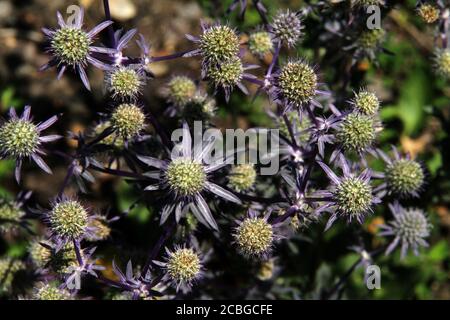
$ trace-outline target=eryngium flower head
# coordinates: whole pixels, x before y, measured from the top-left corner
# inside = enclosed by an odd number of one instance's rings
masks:
[[[195,121],[202,121],[206,123],[213,117],[215,116],[216,110],[216,101],[213,99],[208,97],[206,94],[196,93],[190,100],[182,109],[181,112],[182,118],[186,120],[190,125]]]
[[[45,28],[41,29],[48,38],[50,42],[49,51],[53,56],[47,64],[41,67],[41,71],[54,66],[59,67],[58,79],[62,76],[68,66],[77,70],[86,88],[90,89],[89,81],[84,69],[88,62],[101,69],[108,70],[109,66],[95,58],[93,54],[97,53],[110,54],[115,54],[117,50],[92,46],[95,36],[104,29],[113,23],[112,21],[105,21],[100,24],[88,32],[84,31],[82,27],[84,15],[84,11],[82,8],[77,14],[73,23],[65,22],[62,16],[58,11],[57,16],[59,29],[51,30]]]
[[[176,159],[169,164],[166,171],[166,178],[170,188],[176,193],[182,196],[192,196],[202,191],[205,186],[206,178],[206,174],[204,168],[202,164],[189,159],[181,159]]]
[[[400,158],[394,160],[388,164],[385,170],[385,177],[388,189],[388,191],[401,196],[413,195],[417,195],[418,192],[423,185],[425,176],[423,170],[421,166],[418,162],[408,158]]]
[[[170,81],[167,86],[167,97],[170,103],[174,104],[176,106],[182,107],[189,103],[196,93],[197,87],[194,81],[188,77],[184,76],[174,76]]]
[[[111,124],[116,133],[125,140],[129,140],[138,136],[140,132],[144,129],[145,125],[145,115],[141,108],[134,104],[120,104],[113,112],[111,116]]]
[[[235,190],[239,192],[246,191],[250,189],[254,186],[257,174],[253,164],[241,164],[234,166],[231,170],[229,177],[229,183],[231,187]]]
[[[303,61],[291,61],[284,65],[274,76],[275,93],[276,99],[282,101],[286,106],[300,107],[304,104],[311,102],[315,95],[318,84],[318,78],[313,68]]]
[[[25,266],[23,262],[7,257],[8,258],[0,258],[0,295],[7,293],[11,290],[15,275],[20,271],[24,270]]]
[[[274,241],[274,232],[273,227],[267,220],[268,216],[260,218],[253,212],[249,212],[249,216],[240,222],[233,235],[238,249],[241,254],[249,258],[265,259],[270,252]]]
[[[144,81],[142,73],[137,67],[131,66],[119,66],[108,72],[106,78],[107,86],[109,90],[112,94],[113,98],[117,98],[122,100],[126,99],[135,100],[138,95],[140,94]]]
[[[342,147],[346,151],[361,153],[370,149],[376,140],[377,134],[377,123],[374,117],[359,113],[354,112],[346,115],[337,129],[336,140]]]
[[[357,41],[358,46],[362,49],[366,51],[371,51],[375,50],[379,46],[380,46],[386,33],[384,29],[378,28],[380,29],[377,28],[373,29],[369,29],[361,33]]]
[[[274,18],[271,24],[271,31],[274,35],[274,37],[282,43],[290,47],[294,46],[299,40],[301,36],[302,32],[302,25],[299,12],[291,12],[288,10],[278,12]]]
[[[373,116],[377,114],[378,110],[379,110],[380,104],[379,100],[375,93],[365,90],[361,90],[356,94],[351,102],[353,105],[355,111],[362,113],[369,116]]]
[[[419,6],[417,10],[418,14],[422,19],[425,23],[431,24],[435,22],[439,19],[440,15],[440,11],[438,7],[432,4],[428,3],[424,3]]]
[[[110,228],[108,219],[104,216],[100,215],[94,215],[90,220],[88,224],[88,228],[92,231],[90,233],[86,235],[86,240],[92,242],[105,240],[106,239],[110,236],[111,232],[111,228]]]
[[[17,229],[17,228],[22,221],[22,218],[26,215],[22,208],[20,204],[13,201],[1,198],[0,201],[0,232],[6,232]]]
[[[36,290],[36,291],[33,295],[33,299],[36,300],[70,300],[71,298],[70,294],[67,290],[59,288],[56,284],[52,283],[41,283]]]
[[[218,24],[214,25],[201,24],[203,32],[199,38],[188,35],[187,37],[192,41],[197,42],[199,48],[185,55],[188,56],[201,55],[203,59],[203,63],[221,63],[230,59],[238,54],[240,45],[238,36],[232,28],[226,25],[222,25]]]
[[[420,246],[427,247],[428,245],[425,239],[430,236],[430,229],[432,227],[423,211],[415,208],[404,208],[397,203],[389,205],[391,211],[395,219],[391,221],[386,225],[382,225],[380,235],[387,236],[394,236],[394,239],[387,249],[385,254],[388,254],[394,250],[399,243],[401,246],[401,258],[405,257],[408,249],[411,247],[415,255],[418,255],[418,249]]]
[[[39,239],[34,239],[30,244],[28,248],[28,252],[31,260],[34,265],[38,268],[42,269],[47,265],[51,258],[51,249],[46,245],[48,245],[44,239],[41,239],[37,238]]]
[[[272,38],[270,33],[265,31],[258,31],[251,34],[250,34],[248,42],[248,46],[249,50],[253,55],[261,57],[269,53],[273,50],[273,45]]]
[[[437,73],[448,80],[450,77],[450,50],[446,49],[439,49],[435,51],[434,60],[434,66]]]
[[[68,239],[79,239],[84,235],[88,226],[88,212],[81,203],[75,200],[68,199],[57,202],[54,206],[48,217],[51,229],[54,234],[61,238]]]
[[[208,77],[213,83],[217,87],[222,87],[229,90],[237,85],[242,79],[244,71],[244,67],[240,58],[236,56],[226,61],[219,64],[209,64],[206,69],[206,73]]]
[[[20,172],[23,158],[31,158],[41,169],[50,174],[51,170],[40,156],[46,153],[40,148],[43,143],[54,141],[61,137],[57,135],[41,136],[41,132],[49,127],[57,121],[57,116],[54,116],[42,123],[34,124],[31,117],[31,107],[27,105],[20,119],[12,107],[9,112],[10,119],[0,125],[0,158],[11,158],[16,160],[16,169],[15,173],[17,182],[20,180]]]

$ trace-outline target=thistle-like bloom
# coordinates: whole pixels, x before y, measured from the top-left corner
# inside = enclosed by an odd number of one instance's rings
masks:
[[[86,240],[92,242],[101,241],[105,240],[110,237],[111,233],[111,228],[109,224],[111,220],[108,220],[105,216],[101,215],[93,215],[88,224],[88,228],[92,229],[91,233],[87,234],[86,236]]]
[[[213,64],[220,64],[238,55],[240,47],[239,37],[233,29],[226,25],[214,24],[216,25],[209,25],[203,22],[201,23],[202,33],[199,38],[191,35],[185,35],[188,39],[198,44],[198,48],[185,54],[184,56],[188,57],[200,55],[202,57],[204,65]]]
[[[52,283],[40,283],[35,290],[35,292],[33,295],[33,299],[36,300],[71,300],[71,296],[69,292],[67,290],[59,288],[58,284]]]
[[[386,254],[391,253],[400,243],[401,247],[401,258],[405,257],[409,248],[413,250],[414,254],[417,255],[419,246],[428,247],[428,244],[425,239],[430,236],[430,230],[432,226],[422,210],[414,208],[404,208],[397,202],[393,204],[390,204],[389,207],[395,219],[391,221],[386,225],[382,225],[380,235],[385,236],[393,236],[394,239],[387,249]]]
[[[384,40],[386,33],[385,29],[379,28],[375,28],[377,29],[372,29],[364,30],[358,37],[355,43],[348,48],[356,48],[355,54],[355,58],[359,59],[366,57],[374,61],[378,52],[382,51],[382,44]]]
[[[16,275],[19,271],[25,270],[25,265],[22,261],[12,259],[12,258],[7,257],[5,258],[0,258],[0,295],[7,293],[12,289],[13,282]]]
[[[177,107],[183,107],[190,102],[195,95],[197,91],[197,85],[193,80],[188,77],[184,76],[176,76],[171,79],[167,85],[166,95],[169,102]]]
[[[380,187],[380,189],[385,189],[388,193],[403,197],[412,196],[417,197],[425,181],[425,173],[420,163],[414,160],[408,155],[402,157],[398,151],[392,147],[394,156],[393,159],[389,158],[385,153],[380,150],[378,152],[382,158],[386,163],[386,167],[383,174],[381,176],[386,181]]]
[[[172,156],[170,160],[161,160],[146,156],[138,156],[138,159],[150,166],[159,170],[151,171],[145,174],[147,176],[158,181],[156,184],[151,184],[144,189],[148,191],[159,190],[167,190],[168,202],[164,207],[161,214],[161,223],[165,222],[172,211],[175,209],[176,222],[183,216],[189,207],[191,211],[201,223],[217,231],[218,227],[202,194],[207,191],[220,197],[226,200],[240,204],[241,202],[236,196],[213,182],[209,181],[209,174],[227,165],[227,161],[219,161],[218,163],[206,164],[204,162],[212,148],[214,143],[213,139],[209,140],[205,146],[201,145],[195,145],[192,151],[192,139],[187,124],[184,124],[182,144],[176,146],[177,149],[172,152]]]
[[[49,62],[40,68],[44,70],[57,65],[58,70],[58,80],[68,67],[75,69],[87,89],[90,90],[90,86],[88,78],[85,71],[85,67],[89,63],[103,70],[109,70],[110,66],[100,61],[97,57],[100,54],[114,55],[117,50],[101,47],[92,46],[95,36],[104,29],[111,25],[113,21],[105,21],[100,24],[88,32],[82,29],[84,14],[82,7],[76,16],[74,23],[65,22],[60,12],[57,12],[57,16],[59,28],[55,30],[43,28],[42,31],[48,37],[50,44],[48,51],[53,56]]]
[[[257,174],[253,164],[240,164],[233,167],[230,172],[229,177],[229,184],[231,188],[239,192],[246,191],[250,190],[254,185],[256,180]]]
[[[324,162],[318,162],[330,180],[332,184],[329,189],[315,192],[315,196],[322,197],[326,203],[318,210],[323,211],[333,207],[334,211],[327,223],[325,230],[329,229],[338,217],[346,218],[349,223],[355,219],[361,224],[363,223],[366,215],[372,211],[372,205],[382,202],[373,193],[372,187],[370,183],[371,175],[370,169],[364,170],[361,174],[357,175],[351,172],[349,165],[346,160],[341,159],[341,165],[343,173],[343,177],[338,177]]]
[[[300,12],[292,12],[288,10],[278,12],[274,18],[270,26],[271,31],[273,34],[275,39],[288,46],[289,47],[295,46],[298,42],[302,34],[302,28],[303,28],[300,16]]]
[[[186,105],[182,108],[181,113],[182,119],[184,119],[191,125],[195,121],[203,121],[203,123],[208,123],[216,114],[217,109],[216,105],[216,101],[204,94],[198,92],[194,95]]]
[[[450,50],[446,49],[438,49],[435,51],[434,58],[434,66],[436,73],[449,80],[450,76]]]
[[[430,3],[423,3],[417,8],[417,12],[424,22],[431,24],[435,22],[439,19],[440,15],[440,8]]]
[[[5,197],[0,197],[0,233],[7,232],[16,231],[19,226],[25,224],[23,218],[26,214],[23,207],[26,200],[31,196],[31,192],[20,192],[14,200],[8,199]]]
[[[250,34],[248,42],[248,48],[250,52],[254,55],[259,57],[263,57],[267,54],[273,51],[274,46],[273,43],[272,37],[270,33],[266,31],[257,31],[255,32]]]
[[[9,119],[0,124],[0,158],[8,158],[16,160],[16,164],[15,175],[17,182],[20,182],[20,175],[22,163],[24,158],[31,158],[41,169],[50,174],[53,172],[40,156],[46,153],[41,149],[42,143],[52,142],[62,137],[58,135],[41,136],[42,131],[48,128],[57,121],[57,116],[52,117],[46,121],[36,124],[32,123],[31,110],[31,106],[25,106],[24,112],[20,118],[17,116],[16,112],[12,107],[9,111]]]
[[[51,251],[50,246],[45,239],[41,238],[36,238],[38,239],[33,239],[30,243],[28,247],[28,253],[30,258],[33,265],[39,269],[44,269],[51,259],[52,252]]]
[[[113,129],[115,130],[116,134],[126,141],[132,139],[139,137],[140,133],[145,127],[145,115],[141,108],[134,104],[128,103],[118,105],[115,110],[112,112],[110,121]]]
[[[194,282],[199,280],[202,277],[203,265],[202,257],[192,248],[184,246],[176,246],[172,252],[167,248],[165,248],[166,253],[165,262],[154,261],[155,264],[165,269],[165,275],[163,279],[170,282],[175,287],[177,291],[181,289],[184,293],[190,290]]]
[[[355,91],[354,97],[351,101],[355,111],[362,113],[369,116],[374,116],[377,114],[380,107],[380,103],[378,98],[375,93],[365,90],[361,89],[357,94]]]
[[[269,223],[268,220],[271,214],[269,213],[262,217],[258,217],[258,214],[254,210],[249,210],[246,218],[241,221],[236,221],[238,225],[235,229],[233,235],[238,250],[244,257],[258,259],[267,260],[271,253],[274,241],[281,239],[275,232],[276,226]]]
[[[141,92],[142,88],[144,84],[145,77],[140,66],[138,65],[131,65],[127,66],[119,66],[107,72],[106,77],[106,84],[108,89],[111,93],[114,99],[123,100],[129,100],[134,101],[138,97]]]

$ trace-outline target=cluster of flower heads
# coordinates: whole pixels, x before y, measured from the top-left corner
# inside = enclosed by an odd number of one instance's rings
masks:
[[[276,243],[294,232],[327,219],[325,231],[340,220],[360,226],[382,201],[389,204],[393,217],[382,229],[380,235],[393,238],[385,252],[390,253],[400,244],[402,257],[410,247],[417,254],[419,246],[426,246],[431,226],[425,213],[417,208],[404,208],[396,200],[419,195],[425,183],[426,175],[421,163],[393,147],[391,156],[380,149],[378,137],[383,128],[379,115],[381,104],[375,92],[364,88],[348,94],[348,101],[336,103],[320,76],[318,69],[303,58],[281,58],[282,50],[292,50],[299,44],[305,32],[302,20],[313,8],[296,11],[279,11],[270,20],[261,0],[253,0],[254,5],[264,23],[248,35],[240,34],[228,24],[202,22],[200,36],[186,35],[195,45],[195,49],[164,57],[150,56],[150,47],[142,36],[136,42],[141,50],[140,57],[127,56],[125,50],[138,31],[115,31],[109,18],[88,32],[83,27],[83,10],[71,25],[58,13],[58,29],[42,29],[49,41],[48,51],[52,57],[42,70],[56,65],[59,79],[69,66],[78,73],[87,89],[91,89],[85,68],[90,64],[104,71],[104,85],[112,106],[89,131],[71,135],[78,145],[74,154],[63,156],[69,163],[67,176],[59,193],[46,209],[23,207],[31,194],[20,194],[16,200],[1,199],[0,204],[0,233],[25,225],[26,216],[39,215],[48,228],[45,236],[33,239],[28,247],[29,260],[42,278],[28,298],[44,300],[74,299],[77,293],[70,285],[80,277],[93,276],[100,282],[122,291],[113,299],[136,299],[169,298],[170,287],[186,292],[206,277],[209,252],[199,245],[196,232],[203,229],[217,237],[228,232],[238,253],[248,260],[261,262],[265,270],[260,278],[269,279],[275,267]],[[217,140],[211,138],[194,145],[191,131],[193,122],[199,120],[212,127],[216,109],[216,100],[209,96],[201,80],[223,89],[226,102],[235,86],[247,94],[249,90],[241,83],[244,79],[256,86],[258,94],[266,94],[274,108],[269,113],[280,132],[280,151],[281,169],[275,178],[283,181],[275,199],[260,198],[256,189],[259,180],[257,163],[231,164],[227,161],[212,164],[206,161]],[[158,209],[162,234],[145,263],[134,268],[130,260],[124,272],[112,261],[116,279],[104,278],[90,243],[108,240],[112,235],[112,224],[116,219],[97,213],[80,199],[65,195],[65,189],[73,178],[82,192],[95,180],[94,171],[129,179]],[[19,182],[23,159],[30,158],[47,173],[52,172],[41,156],[46,155],[43,145],[58,139],[57,135],[42,135],[57,119],[56,115],[43,123],[33,123],[30,106],[25,108],[20,118],[12,108],[8,119],[0,124],[0,156],[16,160],[16,177]],[[145,105],[142,94],[150,76],[147,66],[154,61],[192,57],[200,57],[201,76],[198,80],[185,75],[174,75],[167,82],[162,93],[167,102],[166,116],[178,118],[183,130],[182,142],[175,144],[170,141],[164,128]],[[385,34],[383,29],[362,30],[355,38],[354,57],[374,55]],[[24,269],[23,262],[3,258],[0,263],[0,293],[10,290],[15,274]],[[419,4],[417,13],[429,24],[445,19],[443,3],[434,4],[427,2]],[[435,59],[436,69],[445,77],[450,77],[450,55],[446,47],[437,51]],[[246,50],[262,65],[265,58],[272,58],[262,79],[246,71],[260,66],[243,62]],[[113,35],[106,44],[94,47],[95,36],[108,27]],[[384,5],[384,1],[352,1],[352,9],[357,11],[372,5]],[[172,245],[166,244],[165,253],[159,260],[164,243],[181,229],[183,237]],[[148,142],[152,137],[145,133],[150,123],[157,135],[158,151]],[[385,164],[382,172],[373,171],[369,166],[373,159],[382,159]],[[241,17],[245,14],[247,0],[236,0],[230,5],[229,13],[241,4]],[[329,179],[324,183],[311,178],[313,172]],[[228,206],[235,214],[221,213],[221,205]],[[234,228],[223,228],[224,222],[230,222]],[[125,168],[120,168],[117,163],[126,163]]]

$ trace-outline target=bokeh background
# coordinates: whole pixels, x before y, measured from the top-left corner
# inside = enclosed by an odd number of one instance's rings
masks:
[[[354,271],[343,294],[343,298],[450,299],[450,146],[448,137],[450,122],[450,83],[436,76],[432,69],[433,28],[420,21],[415,12],[415,0],[401,1],[383,20],[383,28],[388,31],[384,47],[393,54],[379,53],[379,65],[363,60],[355,66],[351,85],[356,91],[362,84],[375,91],[382,101],[381,117],[385,128],[379,141],[386,146],[393,144],[421,160],[427,171],[427,184],[421,198],[409,200],[407,204],[425,209],[434,225],[429,248],[418,257],[410,255],[402,262],[397,255],[378,258],[377,263],[382,269],[382,286],[380,290],[368,291],[364,285],[362,270]],[[101,0],[64,1],[60,0],[0,0],[0,114],[5,115],[9,107],[21,108],[26,104],[32,105],[35,119],[46,119],[55,114],[64,113],[54,130],[60,133],[83,130],[98,120],[97,113],[109,109],[104,93],[102,72],[89,67],[92,92],[85,90],[78,78],[69,72],[58,82],[54,69],[42,74],[36,70],[48,60],[41,28],[56,26],[56,10],[64,12],[70,4],[79,4],[86,8],[85,25],[91,28],[104,18]],[[282,269],[276,270],[273,281],[259,281],[253,296],[254,283],[250,284],[247,275],[262,272],[259,267],[238,261],[210,287],[201,289],[218,298],[297,298],[318,298],[322,289],[331,287],[359,257],[347,248],[354,242],[353,234],[343,224],[323,234],[323,226],[314,227],[296,236],[279,248]],[[200,18],[221,18],[230,0],[111,0],[111,9],[116,28],[136,28],[152,43],[152,55],[157,56],[188,49],[192,46],[183,34],[198,34]],[[99,246],[106,265],[115,257],[124,264],[129,258],[142,259],[142,248],[148,248],[159,235],[158,227],[152,218],[157,213],[143,206],[136,206],[130,214],[115,225],[112,240]],[[271,123],[266,111],[271,107],[263,95],[254,101],[236,91],[227,105],[221,95],[217,96],[218,114],[214,124],[224,128],[266,126]],[[144,93],[146,103],[165,125],[174,124],[161,114],[167,106],[163,96],[164,84],[174,75],[187,75],[199,80],[199,61],[195,59],[181,59],[173,61],[153,63],[149,67],[156,77],[148,83]],[[113,213],[125,211],[138,195],[125,181],[106,175],[97,175],[97,181],[85,199],[98,208],[106,208]],[[317,35],[320,31],[312,19],[305,27],[305,39],[291,56],[304,56],[316,62],[324,80],[337,95],[337,101],[344,101],[346,93],[340,92],[341,83],[336,81],[340,70],[329,54],[318,58]],[[33,200],[44,205],[55,196],[65,176],[68,164],[51,155],[48,160],[55,174],[48,175],[26,165],[23,186],[33,192]],[[22,257],[26,255],[27,235],[13,236],[6,234],[0,237],[0,255]],[[14,195],[19,191],[12,175],[14,164],[6,160],[0,160],[0,193]],[[255,10],[249,9],[243,23],[234,12],[227,20],[241,31],[253,31],[261,21]],[[364,232],[375,247],[384,240],[375,236],[379,224],[383,222],[383,212],[377,212],[364,226]],[[279,8],[301,8],[303,0],[271,0],[263,2],[273,14]],[[64,139],[53,147],[69,152],[75,146],[72,140]],[[87,296],[102,297],[104,293],[93,283],[85,289]],[[129,54],[138,54],[137,48],[131,45]],[[202,297],[202,292],[194,292],[192,297]],[[247,56],[248,61],[262,62]]]

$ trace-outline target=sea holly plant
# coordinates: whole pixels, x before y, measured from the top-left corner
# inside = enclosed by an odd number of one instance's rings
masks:
[[[0,198],[0,234],[11,240],[21,232],[30,241],[23,259],[0,257],[0,296],[42,300],[87,299],[83,286],[87,282],[101,287],[92,294],[101,299],[260,298],[274,297],[285,298],[288,291],[296,292],[288,298],[312,296],[284,281],[276,281],[276,277],[283,277],[284,258],[305,260],[308,249],[300,253],[295,243],[306,240],[309,245],[323,241],[322,234],[349,233],[356,242],[347,245],[362,257],[333,285],[321,291],[320,297],[337,298],[356,267],[365,268],[382,253],[391,254],[399,248],[401,258],[405,258],[410,248],[416,255],[431,242],[432,225],[425,208],[410,206],[410,200],[420,198],[427,187],[428,172],[420,159],[386,143],[382,138],[386,125],[382,120],[383,103],[377,91],[361,74],[365,64],[373,62],[376,69],[378,56],[386,53],[382,46],[387,30],[366,28],[364,9],[375,4],[389,11],[391,6],[383,1],[351,1],[348,5],[331,1],[304,2],[301,7],[285,9],[266,7],[262,0],[233,0],[220,18],[200,20],[198,33],[186,34],[188,50],[157,56],[138,29],[125,30],[111,20],[109,1],[104,0],[104,20],[92,29],[85,25],[83,9],[78,10],[74,19],[66,19],[58,11],[54,28],[43,27],[49,61],[40,71],[56,67],[59,80],[68,69],[76,72],[87,89],[92,89],[86,72],[93,66],[103,72],[102,85],[106,103],[94,121],[85,128],[65,134],[73,149],[68,149],[54,142],[63,136],[43,131],[68,131],[51,126],[71,114],[55,115],[44,121],[31,116],[31,107],[25,106],[20,117],[13,107],[0,121],[0,157],[16,161],[14,174],[21,192],[17,196]],[[429,25],[435,24],[439,46],[434,51],[431,63],[439,77],[448,78],[450,74],[449,33],[449,10],[443,2],[418,1],[417,15]],[[225,128],[217,116],[222,111],[233,113],[258,100],[263,100],[270,125],[248,131]],[[48,174],[53,174],[46,159],[63,174],[52,198],[43,204],[25,188],[34,187],[22,165],[29,158]],[[165,81],[153,81],[152,63],[176,60],[197,65],[196,75],[172,71]],[[108,189],[114,196],[129,192],[134,195],[123,210],[106,199],[93,200],[106,178]],[[226,296],[213,288],[233,286],[226,276],[239,271],[247,289]],[[135,233],[151,234],[144,247],[123,240],[124,233],[118,225],[136,227]],[[27,268],[33,271],[33,286],[15,289],[13,283],[17,275]],[[145,95],[150,86],[159,86],[165,109],[161,113]],[[233,18],[236,10],[241,21],[251,9],[260,24],[246,29]],[[276,132],[279,144],[269,146],[261,132]],[[378,224],[378,234],[368,234],[367,224],[376,219],[386,221]],[[143,229],[131,222],[137,207],[142,212]],[[216,127],[235,133],[230,140]],[[267,175],[267,162],[278,169]],[[342,44],[342,50],[333,50],[332,43]],[[234,138],[245,141],[236,147]],[[252,149],[261,152],[252,159]],[[138,56],[130,55],[133,46]]]

